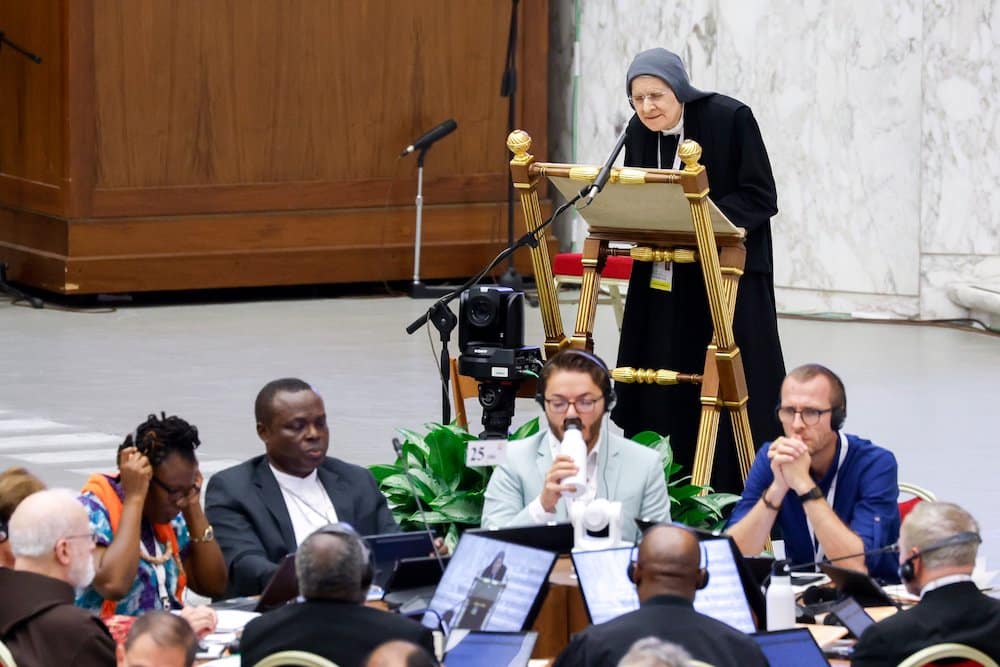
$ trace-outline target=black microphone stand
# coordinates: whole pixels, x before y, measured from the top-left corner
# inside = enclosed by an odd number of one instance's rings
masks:
[[[0,291],[5,292],[16,301],[22,300],[27,301],[34,309],[41,309],[44,305],[43,301],[37,297],[32,296],[25,293],[8,283],[6,270],[8,266],[6,262],[0,262]],[[4,32],[0,29],[0,53],[4,43],[36,64],[41,64],[42,60],[41,57],[20,46],[7,38]]]
[[[447,425],[451,421],[449,384],[450,372],[450,356],[448,349],[450,335],[458,319],[447,305],[470,287],[476,284],[503,260],[509,257],[520,248],[526,246],[536,247],[539,241],[539,234],[547,228],[561,213],[587,194],[589,187],[585,187],[578,194],[558,208],[551,216],[534,230],[526,233],[515,242],[503,250],[481,270],[462,285],[441,297],[423,314],[406,327],[406,333],[412,335],[429,321],[439,330],[442,345],[439,370],[442,389],[442,423]]]

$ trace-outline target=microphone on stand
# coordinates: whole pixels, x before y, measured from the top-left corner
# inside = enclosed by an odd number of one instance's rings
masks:
[[[619,136],[613,149],[608,159],[599,172],[594,182],[589,189],[585,188],[587,192],[584,207],[590,204],[599,192],[601,192],[610,178],[612,167],[622,149],[627,138],[627,132],[629,123],[626,123],[624,128]]]
[[[400,154],[401,158],[417,150],[421,150],[427,148],[440,139],[457,129],[457,122],[453,119],[448,119],[443,122],[426,133],[404,149]]]
[[[816,561],[794,565],[788,567],[789,572],[814,571],[817,566],[825,564],[830,564],[844,560],[890,552],[898,552],[899,548],[898,543],[895,543],[878,548],[834,558],[824,558]]]
[[[431,542],[433,553],[443,574],[445,570],[445,566],[438,551],[434,542],[434,535],[426,518],[425,509],[413,483],[408,469],[407,458],[402,451],[402,445],[397,437],[392,437],[392,443],[393,447],[398,457],[402,460],[403,470],[403,474],[406,480],[410,491],[416,501],[423,526]]]

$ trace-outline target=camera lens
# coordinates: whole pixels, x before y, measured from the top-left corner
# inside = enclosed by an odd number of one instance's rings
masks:
[[[478,327],[485,327],[492,323],[497,314],[497,309],[496,304],[487,298],[477,297],[470,300],[467,307],[468,317],[471,323]]]

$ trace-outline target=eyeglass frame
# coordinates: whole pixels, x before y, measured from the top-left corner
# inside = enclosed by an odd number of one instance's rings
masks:
[[[629,95],[627,98],[634,108],[642,107],[647,99],[655,106],[669,91],[663,90],[665,91],[656,91],[643,95]]]
[[[175,489],[167,485],[154,475],[151,476],[151,480],[171,498],[179,499],[187,497],[193,491],[200,494],[201,488],[197,483],[192,485],[186,489]]]
[[[778,420],[784,424],[793,424],[796,416],[800,417],[803,423],[807,426],[813,426],[818,424],[823,414],[831,413],[837,408],[833,407],[827,409],[805,408],[800,410],[790,407],[785,407],[778,405],[775,410],[775,414]],[[786,421],[782,416],[782,411],[791,411],[791,418]],[[810,421],[806,416],[808,414],[814,414]]]
[[[88,533],[84,534],[83,533],[64,535],[59,539],[71,540],[74,539],[89,538],[92,543],[96,544],[99,536],[97,529],[91,526]]]
[[[585,395],[574,399],[558,398],[543,398],[547,408],[551,408],[555,414],[565,414],[571,405],[575,408],[578,414],[589,414],[594,411],[597,403],[605,398],[603,394],[595,398]],[[591,401],[590,407],[585,408],[581,405],[577,406],[577,402],[582,400],[587,400]],[[566,402],[565,408],[560,409],[555,407],[552,402]]]

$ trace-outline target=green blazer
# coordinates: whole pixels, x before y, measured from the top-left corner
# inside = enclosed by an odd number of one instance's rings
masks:
[[[622,502],[622,535],[625,540],[635,541],[639,534],[634,519],[639,518],[656,521],[670,521],[669,500],[661,459],[655,451],[613,434],[605,434],[598,453],[598,498]],[[499,528],[534,524],[527,507],[541,492],[545,477],[553,462],[548,439],[548,431],[544,430],[528,438],[508,443],[506,463],[495,468],[485,493],[482,523],[483,528]],[[567,502],[561,498],[556,507],[558,521],[569,521]]]

